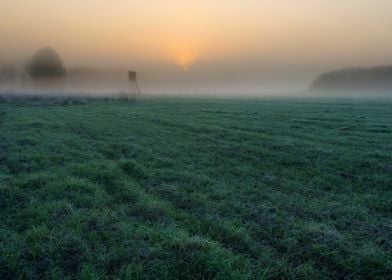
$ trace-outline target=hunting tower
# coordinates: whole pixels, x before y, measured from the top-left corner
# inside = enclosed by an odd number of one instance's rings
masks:
[[[133,71],[128,71],[129,85],[129,98],[133,100],[136,100],[137,95],[141,95],[141,92],[138,86],[136,76],[137,73]]]

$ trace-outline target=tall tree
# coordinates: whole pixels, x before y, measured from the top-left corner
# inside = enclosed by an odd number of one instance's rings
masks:
[[[52,79],[61,78],[66,75],[66,70],[60,57],[54,49],[50,47],[46,47],[48,48],[43,48],[37,51],[37,52],[33,57],[30,63],[27,68],[27,72],[31,78],[35,80],[48,79]]]

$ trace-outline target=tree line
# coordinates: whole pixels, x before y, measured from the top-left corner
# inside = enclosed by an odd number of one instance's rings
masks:
[[[328,72],[321,75],[313,82],[311,89],[316,90],[392,90],[392,66],[376,66],[378,67],[366,68],[353,68],[337,70]]]

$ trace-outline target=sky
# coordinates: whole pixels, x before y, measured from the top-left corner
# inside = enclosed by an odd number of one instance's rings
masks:
[[[184,0],[0,0],[0,61],[25,61],[40,47],[51,46],[57,50],[67,67],[84,66],[128,69],[137,71],[145,87],[153,90],[168,91],[172,90],[210,92],[257,92],[267,90],[305,89],[319,73],[337,68],[356,66],[367,66],[392,64],[392,15],[392,1],[386,0]]]

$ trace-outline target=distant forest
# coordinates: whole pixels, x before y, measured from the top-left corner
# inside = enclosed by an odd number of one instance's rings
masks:
[[[365,90],[392,91],[392,66],[377,66],[379,67],[367,68],[352,68],[333,71],[322,74],[312,83],[311,89],[316,90]]]

